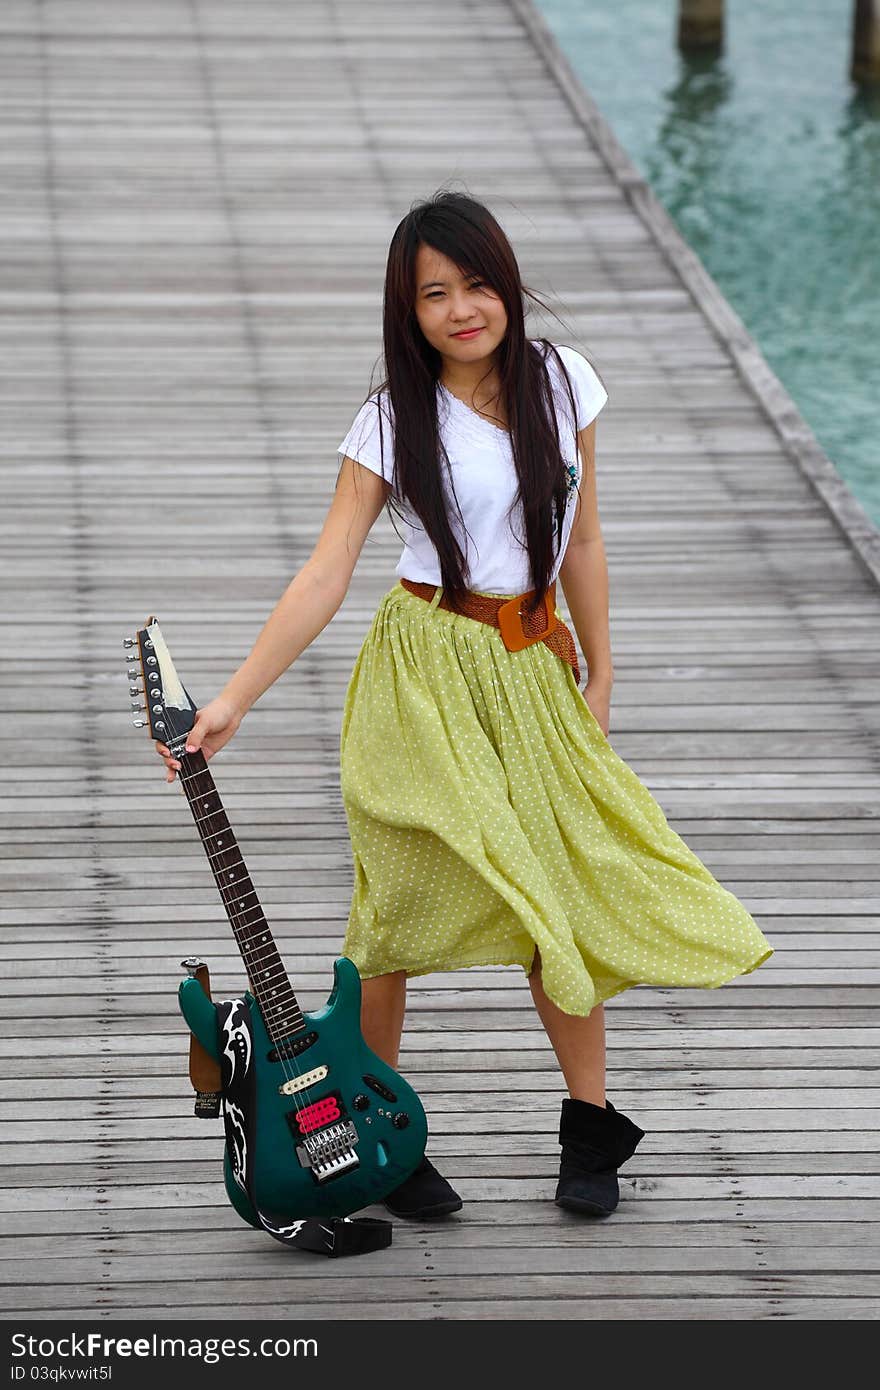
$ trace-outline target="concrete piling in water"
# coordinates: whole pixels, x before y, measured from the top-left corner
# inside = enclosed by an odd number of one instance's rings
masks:
[[[724,22],[724,0],[679,0],[677,41],[680,49],[684,51],[719,49],[723,46]]]
[[[880,82],[880,0],[855,0],[853,23],[852,57],[850,75],[854,82]]]

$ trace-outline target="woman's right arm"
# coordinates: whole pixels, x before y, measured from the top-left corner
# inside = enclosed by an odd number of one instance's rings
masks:
[[[333,617],[344,600],[364,542],[384,506],[391,487],[377,474],[345,455],[339,472],[334,497],[315,548],[278,602],[261,631],[250,654],[217,697],[199,711],[187,743],[187,751],[202,749],[208,759],[231,739],[248,710],[309,645]],[[170,756],[166,745],[157,742],[156,749],[165,761],[168,781],[173,781],[180,764]]]

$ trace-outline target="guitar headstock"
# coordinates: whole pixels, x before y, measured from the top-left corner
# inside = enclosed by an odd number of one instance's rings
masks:
[[[130,683],[129,692],[133,699],[143,696],[144,704],[132,703],[133,725],[139,728],[149,727],[150,737],[166,744],[176,757],[184,750],[187,736],[195,723],[196,706],[178,677],[157,620],[151,616],[133,638],[123,638],[124,648],[133,649],[126,658]]]

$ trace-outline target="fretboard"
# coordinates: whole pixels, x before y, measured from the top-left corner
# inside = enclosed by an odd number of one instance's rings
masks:
[[[252,992],[258,1003],[270,1038],[275,1045],[304,1027],[304,1019],[242,856],[203,753],[179,755],[181,781],[246,969]]]

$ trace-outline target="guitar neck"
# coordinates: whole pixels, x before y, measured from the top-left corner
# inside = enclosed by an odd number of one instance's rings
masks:
[[[270,1038],[275,1045],[304,1027],[304,1019],[216,787],[202,751],[191,754],[180,753],[180,778],[249,978],[251,990],[258,1003]]]

